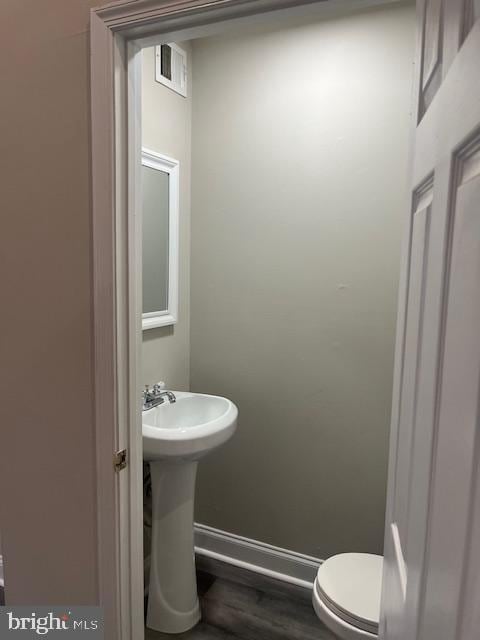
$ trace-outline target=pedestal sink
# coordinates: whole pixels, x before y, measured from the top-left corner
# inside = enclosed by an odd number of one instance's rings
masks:
[[[238,410],[231,401],[223,397],[175,391],[176,402],[163,404],[142,413],[143,458],[150,463],[152,486],[152,541],[147,626],[152,629],[168,633],[180,633],[193,627],[200,619],[196,582],[193,533],[193,516],[195,481],[198,460],[228,440],[236,429]]]

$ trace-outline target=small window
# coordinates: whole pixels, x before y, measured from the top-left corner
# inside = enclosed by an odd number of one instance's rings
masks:
[[[160,49],[161,55],[161,73],[162,77],[167,79],[172,80],[172,70],[171,66],[172,60],[172,55],[171,57],[172,50],[169,45],[161,45]]]
[[[155,77],[156,81],[168,87],[185,98],[187,95],[187,55],[185,51],[173,43],[159,45],[155,47],[156,65]]]

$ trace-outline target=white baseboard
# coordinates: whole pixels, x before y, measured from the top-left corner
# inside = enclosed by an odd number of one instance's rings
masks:
[[[322,560],[280,548],[223,531],[207,526],[195,523],[194,528],[195,552],[200,556],[205,556],[279,580],[311,589]]]

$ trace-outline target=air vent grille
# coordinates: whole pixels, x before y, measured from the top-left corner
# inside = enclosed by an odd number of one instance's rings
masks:
[[[187,96],[187,55],[185,51],[173,43],[159,45],[155,47],[156,69],[156,81],[168,87],[174,91],[185,97]]]

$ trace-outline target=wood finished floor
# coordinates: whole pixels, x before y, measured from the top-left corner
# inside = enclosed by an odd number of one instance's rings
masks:
[[[179,640],[336,640],[330,631],[320,622],[312,607],[310,590],[281,582],[244,570],[224,565],[214,576],[201,570],[197,572],[198,588],[202,613],[202,621],[191,630],[174,636],[146,629],[146,640],[165,640],[175,638]]]

